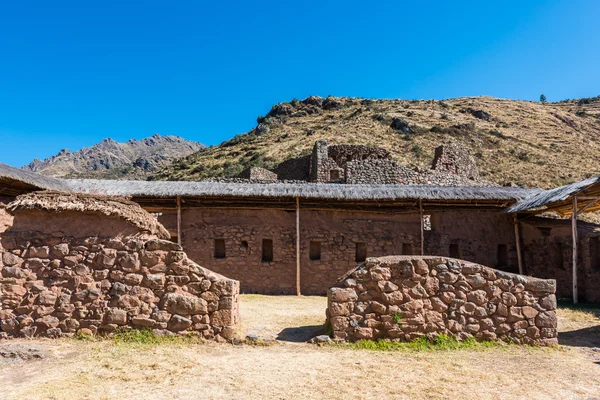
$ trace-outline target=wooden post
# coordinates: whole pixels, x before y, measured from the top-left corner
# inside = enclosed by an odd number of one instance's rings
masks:
[[[523,275],[524,274],[522,261],[522,257],[520,245],[520,244],[519,224],[517,215],[515,213],[514,218],[514,222],[515,238],[517,255],[518,267],[519,274]]]
[[[178,195],[176,198],[177,202],[177,242],[180,246],[182,242],[181,223],[181,196]]]
[[[300,255],[300,208],[299,197],[296,197],[296,283],[297,295],[300,296],[301,294],[301,285],[300,274],[301,270]]]
[[[419,200],[420,218],[420,249],[421,251],[420,253],[423,257],[424,253],[424,218],[423,211],[422,200]]]
[[[575,195],[573,198],[573,205],[571,223],[572,221],[572,242],[573,246],[572,251],[573,255],[572,266],[572,277],[573,303],[576,304],[578,303],[577,273],[577,263],[578,253],[577,248],[578,244],[577,219],[577,198]]]

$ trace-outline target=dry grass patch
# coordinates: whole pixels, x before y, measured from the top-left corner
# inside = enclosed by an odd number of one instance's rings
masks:
[[[152,342],[139,339],[138,332],[117,340],[15,340],[9,342],[43,347],[47,356],[44,360],[16,361],[0,359],[0,380],[3,384],[0,398],[8,400],[19,399],[183,399],[195,398],[218,399],[285,399],[292,398],[315,399],[516,399],[581,399],[592,398],[600,393],[600,365],[585,352],[576,347],[536,348],[524,346],[477,345],[456,347],[440,346],[426,349],[404,348],[389,349],[394,351],[370,351],[367,346],[320,346],[305,344],[292,345],[286,342],[268,347],[223,345],[212,343],[199,344],[186,340]],[[241,295],[241,307],[244,329],[255,330],[261,326],[267,331],[276,333],[286,328],[323,324],[326,301],[325,297],[305,297]],[[559,313],[561,324],[559,337],[584,329],[598,328],[597,310],[585,311],[560,308]]]

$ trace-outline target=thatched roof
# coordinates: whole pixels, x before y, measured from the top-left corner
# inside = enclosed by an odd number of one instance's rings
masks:
[[[108,195],[123,196],[173,197],[177,196],[202,197],[218,197],[222,196],[241,197],[269,197],[290,198],[297,197],[309,199],[356,200],[401,200],[408,199],[470,201],[486,200],[497,201],[515,201],[538,193],[540,189],[530,189],[499,187],[447,187],[416,185],[401,185],[331,184],[303,183],[232,183],[210,182],[158,181],[118,181],[96,180],[69,180],[70,191],[82,193],[100,193]]]
[[[540,212],[555,211],[562,215],[570,214],[572,207],[572,200],[573,196],[577,196],[584,195],[592,197],[600,197],[600,176],[598,176],[560,187],[548,190],[544,190],[532,196],[522,199],[507,209],[507,212],[514,213],[534,210]],[[593,211],[598,209],[598,207],[589,207],[586,211]]]
[[[173,198],[177,196],[199,197],[290,198],[334,200],[374,201],[412,200],[457,201],[476,202],[481,201],[514,202],[538,194],[541,190],[504,187],[489,187],[410,185],[390,184],[386,185],[348,184],[286,183],[282,182],[270,183],[243,183],[172,181],[79,180],[52,178],[0,164],[0,179],[5,177],[31,184],[34,188],[72,193],[94,194],[108,196]]]
[[[156,235],[161,238],[166,239],[170,238],[170,234],[163,225],[158,222],[156,218],[142,208],[136,203],[123,198],[84,194],[76,194],[48,191],[35,192],[19,196],[13,202],[8,205],[8,211],[12,213],[23,210],[40,210],[50,212],[56,212],[71,211],[100,214],[112,217],[118,217],[132,224],[141,230]]]
[[[32,189],[41,189],[63,191],[68,191],[67,183],[64,180],[46,176],[36,173],[24,170],[0,163],[0,181],[5,188],[12,189],[11,193],[6,194],[13,194],[12,191],[16,191],[15,193],[25,192]],[[0,194],[2,194],[2,190],[0,190]]]

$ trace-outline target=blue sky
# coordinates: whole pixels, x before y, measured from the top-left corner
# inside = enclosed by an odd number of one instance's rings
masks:
[[[61,148],[78,149],[109,137],[119,141],[149,136],[155,133],[179,135],[211,146],[254,127],[257,115],[265,115],[274,103],[315,95],[349,96],[379,98],[432,99],[478,95],[535,100],[544,92],[550,101],[600,95],[600,0],[532,1],[308,1],[296,2],[274,1],[117,1],[23,1],[0,2],[0,161],[17,166],[58,153]]]

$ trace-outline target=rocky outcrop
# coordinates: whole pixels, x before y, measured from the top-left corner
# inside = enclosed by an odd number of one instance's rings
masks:
[[[108,138],[93,146],[74,152],[64,149],[56,155],[44,160],[37,159],[22,168],[24,169],[55,177],[76,178],[143,178],[156,171],[171,164],[174,160],[196,152],[205,148],[203,145],[174,136],[163,136],[156,134],[152,136],[138,141],[133,139],[125,143],[120,143]]]
[[[387,338],[398,341],[408,341],[424,335],[446,334],[455,336],[460,340],[474,337],[479,340],[504,340],[514,343],[544,345],[557,344],[556,291],[556,282],[503,272],[480,265],[456,259],[427,256],[389,256],[391,257],[371,258],[350,272],[336,285],[328,291],[328,321],[332,326],[334,339],[351,341],[370,339]]]

